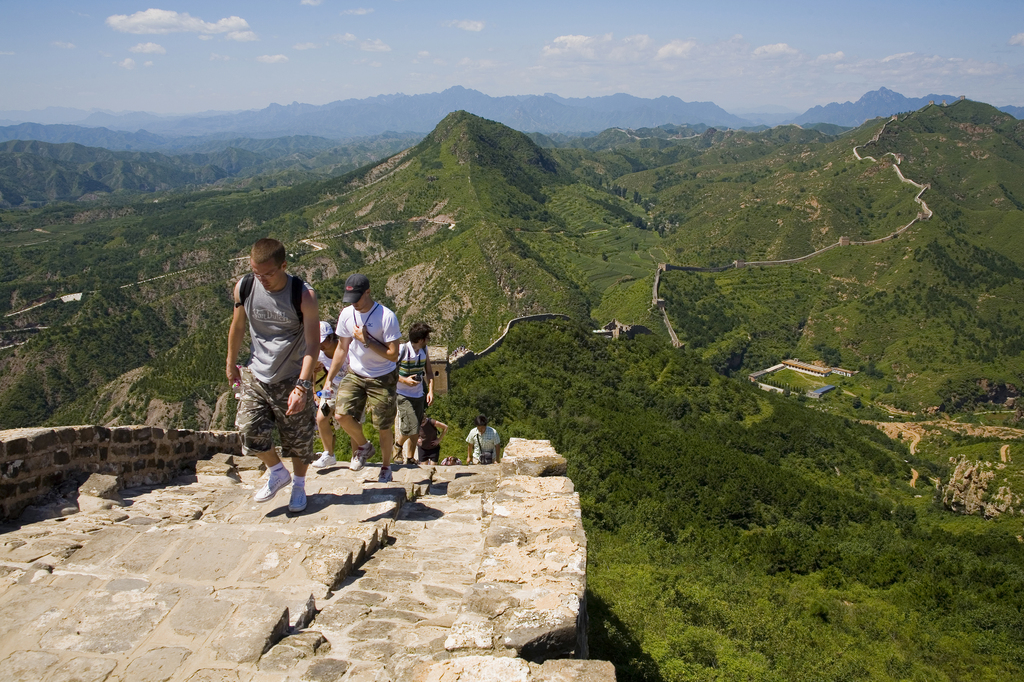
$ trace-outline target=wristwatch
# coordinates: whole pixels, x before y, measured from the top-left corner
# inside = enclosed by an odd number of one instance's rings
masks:
[[[312,391],[313,385],[312,380],[304,380],[300,379],[296,381],[296,387],[300,388],[307,392]]]

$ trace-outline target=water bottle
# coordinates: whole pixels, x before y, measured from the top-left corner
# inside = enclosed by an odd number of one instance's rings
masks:
[[[240,400],[242,396],[242,384],[241,377],[232,381],[232,388],[234,393],[234,397],[236,400]],[[240,365],[235,365],[240,374],[242,368]]]

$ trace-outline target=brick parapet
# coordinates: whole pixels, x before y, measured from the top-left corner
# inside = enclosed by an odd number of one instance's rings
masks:
[[[166,482],[198,460],[218,452],[242,454],[238,432],[170,429],[142,425],[110,427],[82,425],[65,427],[20,429],[0,431],[0,520],[16,517],[26,507],[67,481],[94,473],[116,475],[125,487],[156,484]]]

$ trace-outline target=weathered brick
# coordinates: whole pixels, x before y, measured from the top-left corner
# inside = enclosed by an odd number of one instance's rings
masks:
[[[135,441],[147,441],[151,440],[152,436],[152,427],[141,427],[134,430],[133,437]]]
[[[59,442],[59,438],[55,432],[51,430],[47,430],[33,435],[29,437],[31,450],[34,452],[41,452],[51,448]]]
[[[160,443],[157,448],[159,456],[166,457],[171,457],[173,453],[172,446],[166,443]]]
[[[157,449],[157,444],[151,441],[150,441],[139,444],[139,451],[140,455],[150,455],[155,453]]]
[[[94,441],[97,435],[96,428],[98,427],[86,426],[78,430],[78,438],[79,442],[87,442]]]
[[[111,430],[110,428],[101,426],[92,427],[95,432],[94,439],[102,442],[106,442],[110,440]]]
[[[36,476],[23,480],[18,483],[18,494],[23,495],[28,493],[37,491],[39,489],[41,480],[39,476]]]
[[[98,456],[97,449],[92,446],[87,446],[77,445],[73,451],[73,457],[77,460],[88,460],[96,458]]]
[[[116,443],[128,443],[132,442],[132,429],[129,427],[116,427],[111,430],[111,442]]]
[[[55,430],[61,443],[66,444],[71,444],[78,441],[80,432],[77,427],[66,427],[64,428],[60,428]]]
[[[106,462],[109,457],[109,448],[105,446],[99,448],[99,458],[101,462]]]
[[[53,453],[53,458],[54,464],[61,465],[66,465],[70,463],[71,458],[70,453],[66,450],[58,450]]]
[[[157,427],[151,427],[151,434],[150,436],[151,440],[158,440],[164,438],[165,432],[163,428]]]
[[[7,441],[6,446],[7,451],[6,456],[17,456],[27,454],[28,450],[28,440],[25,438],[18,438]]]

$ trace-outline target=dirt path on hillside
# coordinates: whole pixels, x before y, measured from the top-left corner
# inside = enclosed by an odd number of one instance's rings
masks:
[[[1000,453],[1001,461],[1005,463],[1010,461],[1009,454],[1009,445],[1003,445],[1000,449]]]
[[[916,488],[916,483],[919,476],[919,472],[915,469],[911,469],[912,477],[910,481],[910,485],[912,488]]]
[[[887,434],[890,438],[897,439],[901,437],[910,441],[910,454],[916,454],[917,447],[923,437],[934,431],[945,430],[969,436],[984,437],[991,437],[1003,439],[1019,439],[1024,438],[1024,429],[1001,426],[984,426],[972,424],[966,424],[949,420],[940,420],[927,422],[882,422],[866,421],[862,422],[873,425]],[[1004,445],[1000,452],[1001,456],[1008,457],[1009,445]]]

